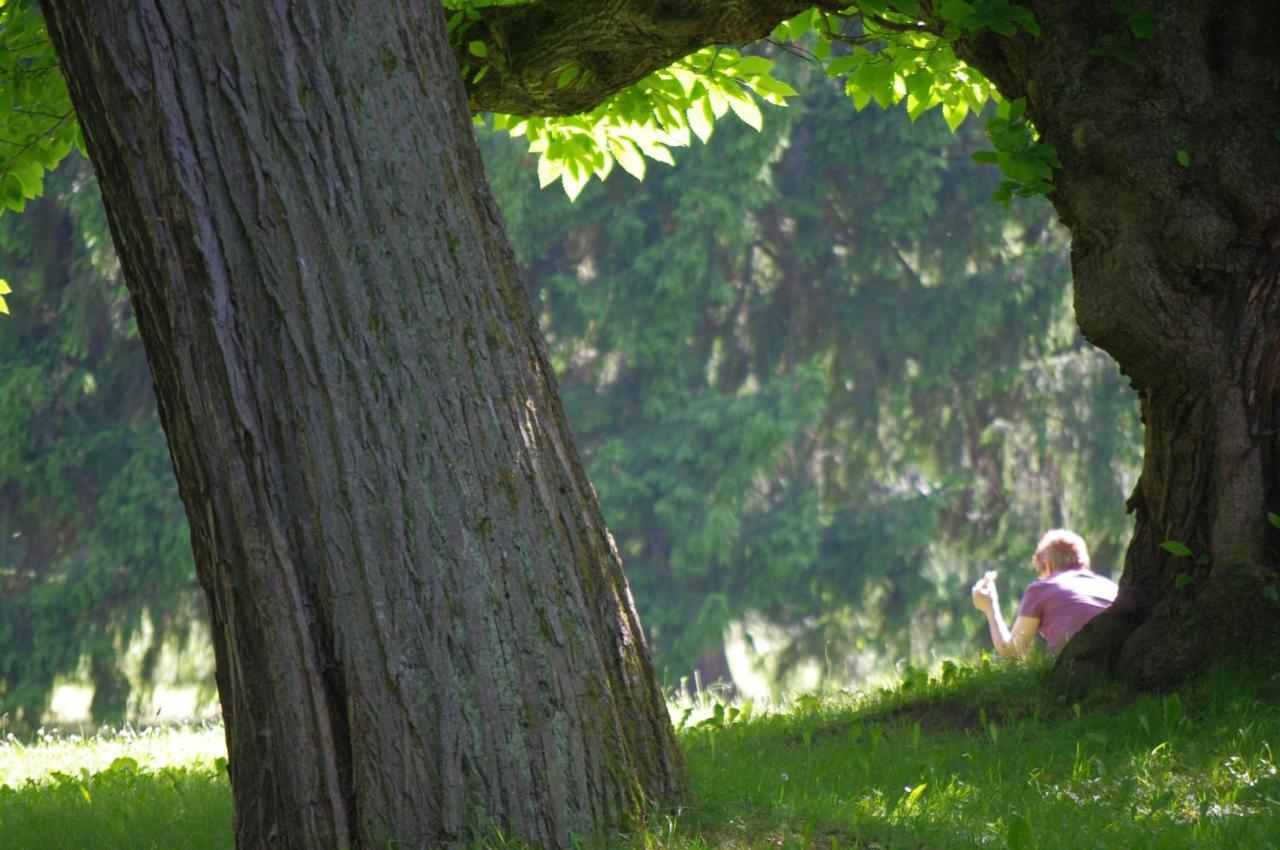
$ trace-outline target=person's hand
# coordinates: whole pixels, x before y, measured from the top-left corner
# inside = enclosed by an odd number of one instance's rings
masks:
[[[995,585],[996,571],[989,571],[972,587],[972,600],[975,607],[987,614],[991,614],[998,603],[998,593]]]

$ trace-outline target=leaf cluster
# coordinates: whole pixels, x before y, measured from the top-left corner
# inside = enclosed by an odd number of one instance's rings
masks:
[[[0,4],[0,206],[20,212],[28,201],[43,194],[45,172],[52,170],[75,147],[83,148],[83,143],[61,72],[37,4],[31,0],[8,0]]]
[[[708,47],[646,77],[583,115],[555,118],[493,115],[490,126],[528,140],[530,152],[538,155],[538,173],[542,187],[560,180],[568,197],[575,199],[592,176],[606,180],[616,163],[638,180],[644,179],[647,159],[674,165],[671,147],[688,147],[693,135],[704,143],[709,140],[717,121],[731,113],[758,131],[763,121],[759,102],[780,105],[797,92],[772,74],[773,60],[726,47]],[[569,64],[558,75],[557,86],[580,84],[587,72]]]

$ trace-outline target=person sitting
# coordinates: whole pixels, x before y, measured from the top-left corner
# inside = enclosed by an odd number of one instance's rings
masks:
[[[1079,535],[1064,529],[1056,529],[1046,533],[1039,542],[1032,560],[1039,578],[1030,584],[1022,597],[1012,629],[1006,627],[1001,611],[995,582],[996,572],[989,572],[972,587],[973,604],[986,615],[993,644],[999,655],[1010,658],[1024,657],[1030,649],[1037,632],[1043,637],[1050,652],[1056,654],[1070,637],[1115,600],[1118,586],[1109,579],[1092,572],[1086,543]]]

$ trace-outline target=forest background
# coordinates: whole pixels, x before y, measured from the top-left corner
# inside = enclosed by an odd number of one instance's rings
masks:
[[[949,132],[940,115],[851,110],[841,87],[799,56],[774,56],[806,96],[770,113],[760,133],[736,121],[717,124],[715,143],[682,150],[674,168],[651,165],[642,184],[619,171],[570,202],[558,188],[538,189],[537,164],[522,141],[479,129],[488,173],[548,342],[572,426],[623,559],[660,676],[669,688],[697,669],[703,682],[732,678],[750,692],[855,682],[905,663],[923,666],[985,645],[984,623],[970,607],[966,586],[986,569],[1000,569],[1011,598],[1032,578],[1027,559],[1041,530],[1067,524],[1089,539],[1098,569],[1117,577],[1131,524],[1124,507],[1140,463],[1136,398],[1108,359],[1081,338],[1073,321],[1066,237],[1043,198],[994,202],[999,173],[970,159],[986,142],[976,121]],[[89,682],[94,721],[117,723],[144,710],[159,680],[207,681],[211,659],[187,532],[145,362],[91,172],[85,160],[72,156],[50,178],[44,198],[0,220],[0,272],[15,289],[0,334],[0,631],[0,710],[15,727],[41,722],[59,681]]]

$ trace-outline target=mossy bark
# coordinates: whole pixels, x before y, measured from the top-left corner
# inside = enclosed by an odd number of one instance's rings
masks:
[[[742,45],[767,37],[777,23],[814,5],[810,0],[682,0],[673,3],[650,0],[534,0],[526,3],[481,7],[479,20],[468,26],[456,49],[460,64],[468,68],[467,81],[472,109],[526,115],[568,115],[589,110],[616,91],[710,43]],[[486,44],[485,58],[470,55],[469,46],[474,40]],[[561,84],[561,76],[572,67],[571,83]]]
[[[650,804],[672,802],[681,790],[682,764],[616,552],[572,442],[538,330],[483,176],[463,89],[438,2],[296,4],[51,0],[44,7],[93,160],[143,336],[211,615],[235,802],[237,842],[243,847],[427,846],[460,842],[492,828],[548,848],[618,826]]]

